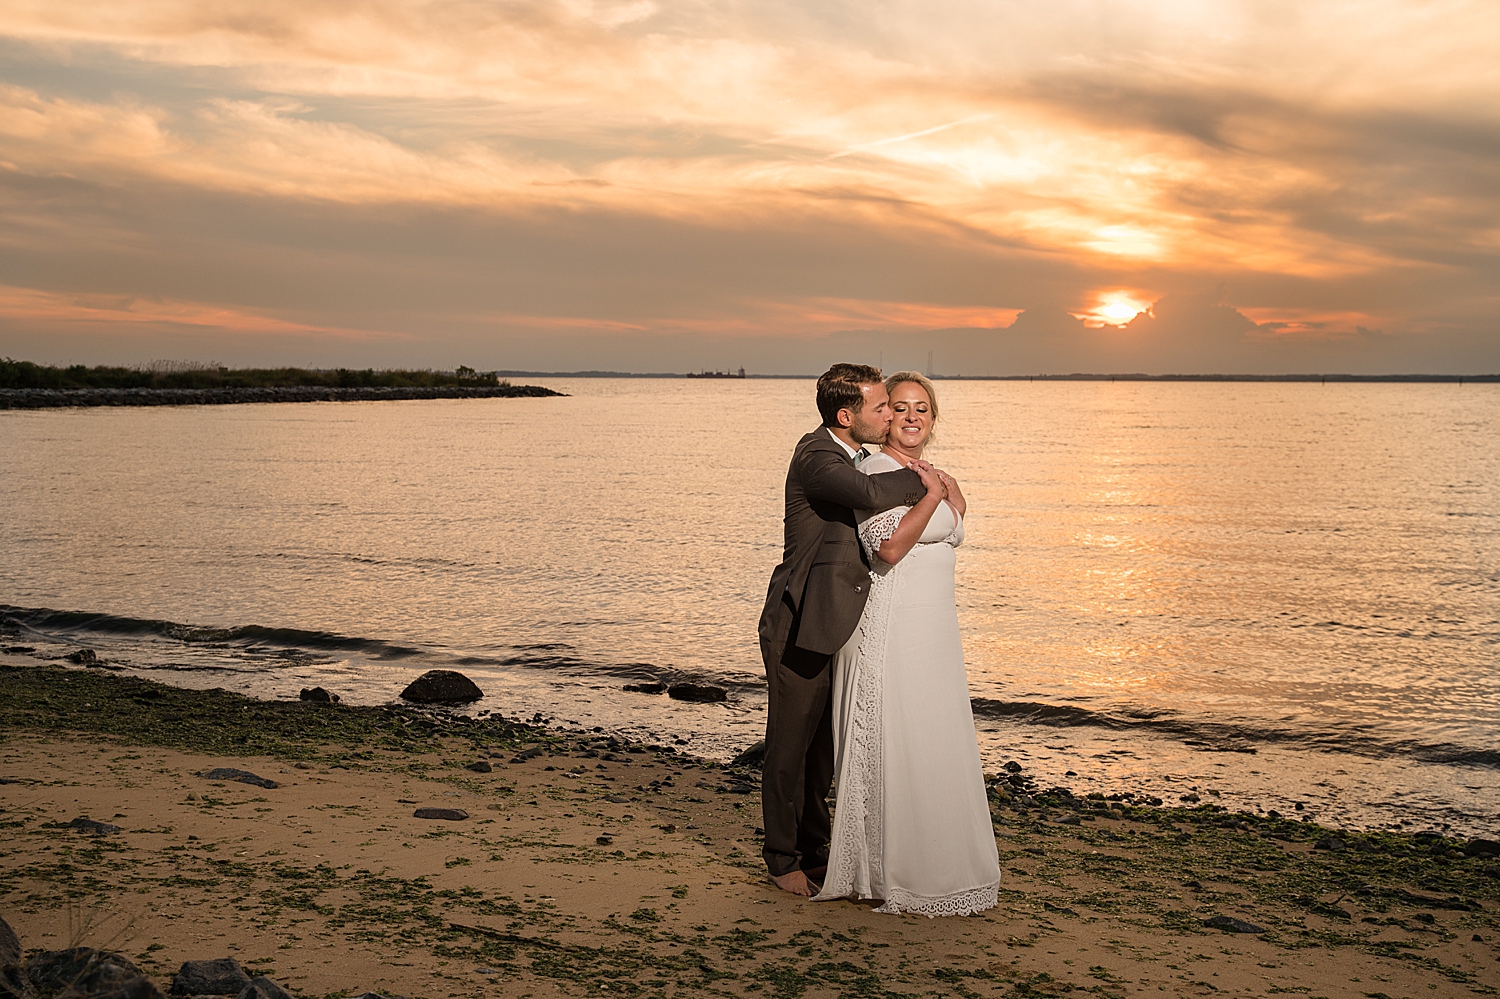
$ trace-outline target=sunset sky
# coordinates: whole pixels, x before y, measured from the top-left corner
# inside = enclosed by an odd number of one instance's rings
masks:
[[[480,2],[476,0],[0,0],[0,354],[42,362],[135,363],[166,359],[272,364],[674,371],[740,364],[757,373],[808,373],[837,358],[934,368],[950,375],[1083,371],[1500,372],[1500,4],[1457,0],[1073,0]]]

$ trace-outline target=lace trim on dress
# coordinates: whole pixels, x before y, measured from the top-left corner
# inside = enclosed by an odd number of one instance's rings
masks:
[[[969,889],[950,895],[934,898],[919,895],[901,888],[892,888],[888,890],[884,904],[873,911],[881,913],[926,915],[930,918],[941,916],[963,916],[972,915],[995,907],[998,903],[998,884]]]
[[[895,580],[894,567],[885,566],[883,570],[871,570],[871,587],[862,621],[863,630],[854,666],[852,714],[845,758],[840,769],[829,868],[817,899],[835,899],[870,893],[867,897],[879,897],[884,888],[883,849],[884,802],[883,749],[883,683],[888,624]],[[884,566],[874,554],[893,533],[906,507],[885,512],[859,526],[860,538],[874,565]]]
[[[859,525],[858,532],[862,544],[872,565],[883,566],[888,564],[879,561],[878,554],[881,545],[892,537],[900,522],[911,507],[900,506],[875,515]],[[874,572],[887,572],[890,570],[877,568]]]

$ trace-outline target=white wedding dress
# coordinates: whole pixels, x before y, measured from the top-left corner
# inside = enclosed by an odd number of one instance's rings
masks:
[[[998,856],[977,746],[956,611],[954,550],[963,540],[963,523],[951,506],[941,502],[917,544],[896,566],[886,566],[875,554],[910,508],[899,507],[873,515],[858,511],[860,540],[870,557],[872,586],[859,628],[835,658],[832,694],[837,796],[827,874],[817,900],[855,898],[884,900],[877,912],[967,916],[996,906],[999,880]],[[872,475],[902,467],[882,452],[861,462],[860,470]]]

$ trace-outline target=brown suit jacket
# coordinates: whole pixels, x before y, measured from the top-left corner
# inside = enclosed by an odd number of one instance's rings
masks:
[[[783,560],[772,573],[759,629],[763,657],[768,669],[780,662],[794,622],[796,626],[795,646],[815,653],[832,654],[844,645],[858,624],[869,592],[868,564],[858,540],[854,510],[882,511],[900,505],[915,505],[926,492],[917,473],[908,469],[873,475],[858,472],[845,450],[826,427],[802,437],[795,449],[786,479]]]

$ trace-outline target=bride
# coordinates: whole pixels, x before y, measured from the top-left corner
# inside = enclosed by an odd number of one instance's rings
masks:
[[[833,719],[838,793],[826,879],[817,900],[848,898],[882,900],[878,912],[965,916],[996,906],[1000,871],[970,705],[955,600],[955,550],[963,539],[964,498],[955,481],[939,472],[940,480],[916,505],[873,514],[858,510],[860,540],[870,557],[872,585],[860,626],[834,660]],[[921,458],[939,414],[931,381],[916,372],[897,372],[885,381],[895,418],[883,449],[858,464],[867,475],[897,469]]]

